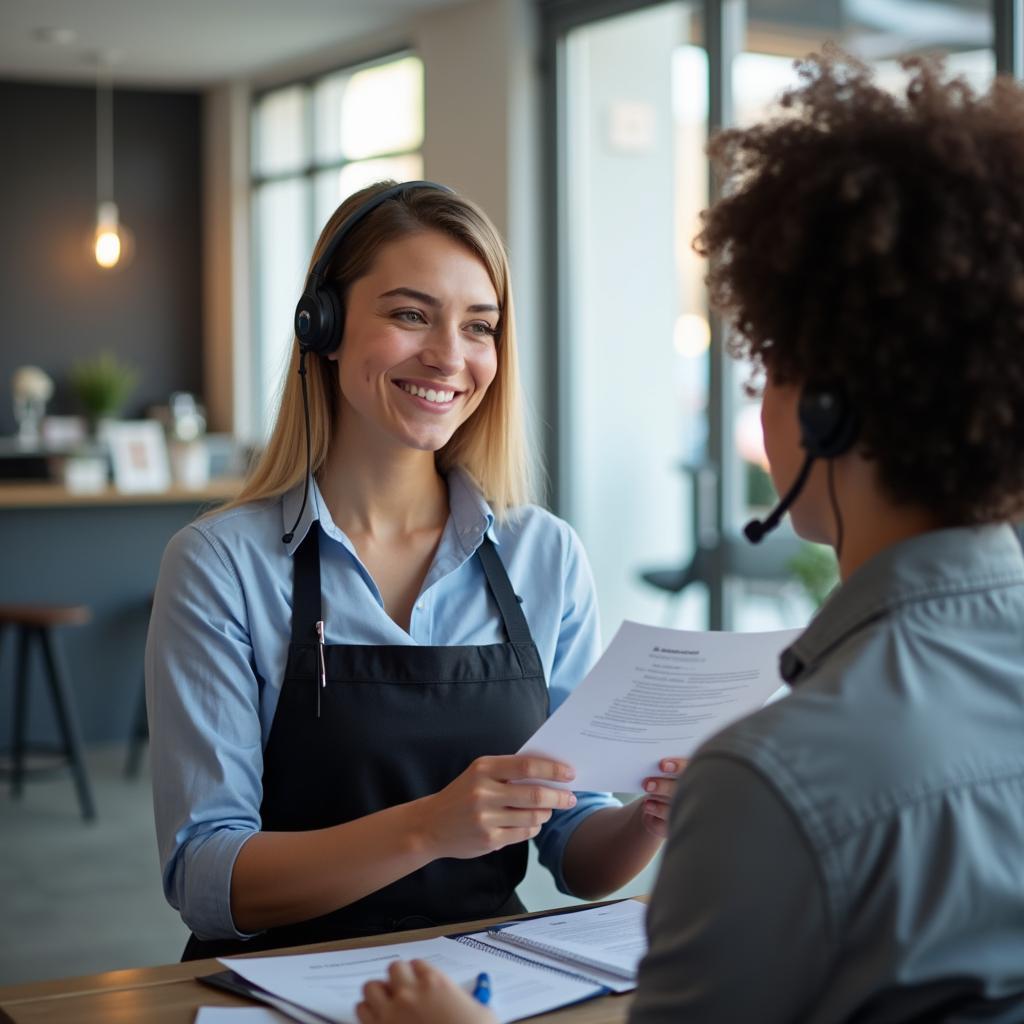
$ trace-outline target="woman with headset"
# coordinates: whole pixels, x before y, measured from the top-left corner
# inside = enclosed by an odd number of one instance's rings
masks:
[[[649,953],[641,966],[629,1024],[833,1022],[1020,1022],[1024,1012],[1024,557],[1012,526],[1024,509],[1024,86],[1002,78],[981,96],[935,60],[913,59],[902,97],[877,87],[868,69],[836,51],[801,63],[801,84],[786,95],[782,117],[717,136],[710,152],[727,182],[723,197],[705,216],[698,247],[711,258],[711,298],[735,326],[733,348],[765,373],[761,418],[772,475],[799,535],[835,548],[842,583],[780,661],[792,694],[712,737],[691,760],[671,811],[668,842],[648,913]],[[369,985],[358,1013],[361,1024],[482,1024],[493,1017],[426,964],[397,964],[388,982]],[[748,530],[757,539],[779,518],[774,516]]]
[[[296,340],[277,421],[265,451],[238,499],[175,535],[163,559],[147,647],[147,693],[151,725],[155,813],[166,897],[194,932],[184,953],[188,959],[514,913],[531,837],[561,890],[594,898],[625,884],[655,854],[680,763],[664,762],[645,799],[625,808],[609,796],[544,785],[572,781],[571,765],[514,754],[588,670],[600,649],[590,569],[571,527],[530,503],[528,463],[521,418],[514,318],[506,256],[498,234],[479,208],[441,185],[414,182],[370,186],[343,203],[322,232],[295,319]]]

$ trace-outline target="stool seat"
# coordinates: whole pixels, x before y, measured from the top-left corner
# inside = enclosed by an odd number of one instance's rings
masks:
[[[91,615],[88,607],[80,605],[44,605],[22,604],[0,604],[0,625],[13,625],[45,628],[66,625],[81,625],[89,622]]]

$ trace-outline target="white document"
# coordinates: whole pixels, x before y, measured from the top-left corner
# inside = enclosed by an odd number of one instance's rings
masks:
[[[194,1019],[194,1024],[291,1024],[292,1019],[284,1014],[272,1009],[263,1007],[200,1007]]]
[[[470,992],[479,973],[486,972],[490,978],[492,995],[490,1005],[501,1023],[511,1022],[601,994],[602,987],[514,959],[506,959],[484,949],[476,949],[449,938],[440,938],[360,949],[314,954],[255,958],[221,959],[221,963],[253,984],[277,996],[339,1024],[356,1024],[355,1009],[367,981],[386,979],[389,965],[396,960],[423,959],[448,975]]]
[[[625,621],[590,673],[519,751],[567,762],[576,770],[573,782],[544,784],[579,791],[642,792],[643,778],[661,774],[658,762],[667,757],[689,757],[704,740],[730,723],[763,706],[784,685],[778,671],[778,656],[803,630],[787,630],[758,633],[701,632],[666,629]]]

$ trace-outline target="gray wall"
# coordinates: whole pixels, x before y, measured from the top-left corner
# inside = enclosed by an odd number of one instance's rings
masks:
[[[38,364],[54,378],[58,388],[50,412],[79,413],[67,388],[67,370],[78,360],[107,349],[139,368],[139,381],[125,413],[133,415],[177,389],[201,391],[200,95],[192,93],[164,93],[114,89],[114,190],[123,220],[135,235],[135,256],[129,266],[105,272],[96,265],[90,250],[96,208],[95,97],[94,89],[0,81],[0,134],[4,152],[0,164],[0,436],[15,430],[9,384],[12,371],[24,363]]]
[[[0,509],[0,603],[34,603],[81,604],[89,606],[93,618],[88,625],[57,630],[85,743],[127,740],[142,682],[143,656],[150,598],[156,583],[162,553],[170,537],[203,510],[199,503],[182,503],[68,508]],[[58,733],[39,655],[34,652],[28,734],[33,742],[57,743]],[[13,703],[12,681],[15,669],[14,630],[0,631],[0,750],[9,746]]]
[[[95,213],[95,95],[92,89],[0,81],[0,227],[0,436],[15,430],[9,384],[12,370],[25,363],[40,365],[59,385],[50,412],[79,412],[67,388],[67,372],[75,362],[107,348],[139,369],[139,381],[125,414],[133,416],[178,388],[202,392],[201,300],[200,95],[114,90],[115,194],[123,219],[135,235],[135,255],[129,266],[110,272],[97,267],[90,250]],[[86,742],[126,737],[138,689],[148,601],[167,539],[197,513],[194,504],[113,508],[0,510],[0,602],[88,603],[94,615],[91,625],[62,632]],[[0,637],[0,747],[8,742],[13,662],[12,637]],[[37,684],[32,704],[32,736],[38,740],[54,737],[45,688]]]

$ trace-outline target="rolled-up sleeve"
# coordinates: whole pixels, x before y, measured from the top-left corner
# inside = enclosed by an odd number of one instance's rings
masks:
[[[553,712],[584,678],[598,658],[601,650],[600,624],[593,577],[581,542],[571,527],[563,523],[564,537],[562,574],[563,596],[561,623],[549,683],[550,707]],[[565,849],[575,830],[591,814],[604,808],[621,806],[618,800],[607,793],[577,792],[577,805],[568,810],[554,812],[535,840],[539,860],[551,873],[559,892],[574,895],[565,880],[562,868]]]
[[[164,555],[154,601],[146,649],[146,689],[150,722],[154,809],[165,896],[198,938],[247,937],[235,929],[230,908],[230,885],[234,862],[244,842],[259,830],[262,789],[262,742],[259,709],[260,682],[255,672],[244,597],[236,575],[215,540],[198,525],[187,527],[173,538]]]

